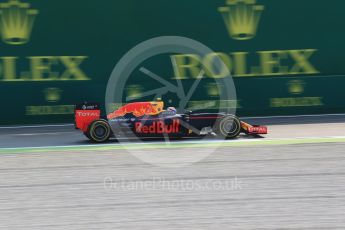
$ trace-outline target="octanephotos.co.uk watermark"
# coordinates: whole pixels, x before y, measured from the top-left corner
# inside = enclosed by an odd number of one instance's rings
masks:
[[[123,191],[182,191],[230,191],[241,190],[243,187],[243,181],[236,177],[228,179],[213,179],[209,178],[199,179],[168,179],[159,177],[145,180],[120,180],[110,177],[105,177],[103,181],[103,185],[105,190]]]

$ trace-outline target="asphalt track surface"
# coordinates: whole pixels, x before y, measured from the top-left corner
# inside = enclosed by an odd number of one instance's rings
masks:
[[[158,166],[145,163],[123,149],[78,150],[78,146],[89,145],[82,135],[69,126],[13,127],[4,127],[0,129],[0,229],[295,229],[345,229],[345,143],[343,138],[345,133],[345,115],[332,116],[284,118],[255,118],[256,123],[269,124],[271,134],[266,138],[260,139],[253,145],[246,145],[218,148],[216,152],[199,162],[182,167],[170,163],[165,166]],[[208,147],[194,148],[180,147],[168,149],[162,149],[158,147],[140,149],[144,153],[176,156],[184,156],[187,161],[192,157],[207,151]],[[78,145],[73,151],[54,149],[28,151],[24,148],[12,153],[10,148],[60,145]],[[314,139],[311,143],[280,144],[280,140],[296,140],[296,138]],[[319,138],[335,139],[335,142],[318,142]],[[247,141],[246,137],[241,137],[239,141]],[[268,140],[277,141],[273,146]],[[115,141],[108,146],[118,145]]]

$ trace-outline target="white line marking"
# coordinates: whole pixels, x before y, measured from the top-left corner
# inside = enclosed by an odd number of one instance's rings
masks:
[[[266,119],[283,118],[292,118],[309,117],[319,117],[336,116],[345,116],[345,113],[340,113],[342,114],[322,114],[306,115],[290,115],[274,116],[265,116],[249,117],[241,117],[241,119]]]
[[[56,135],[67,134],[71,134],[75,132],[48,132],[46,133],[28,133],[14,134],[10,134],[6,136],[33,136],[48,135]]]
[[[65,127],[74,126],[74,124],[49,124],[45,125],[38,125],[22,126],[5,126],[1,127],[0,125],[0,129],[13,129],[30,128],[36,128],[53,127]]]

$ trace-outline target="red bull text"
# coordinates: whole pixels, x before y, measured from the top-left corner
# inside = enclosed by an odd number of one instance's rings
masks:
[[[135,125],[135,131],[136,133],[149,134],[167,134],[178,133],[180,128],[180,121],[177,119],[173,119],[171,124],[165,124],[164,121],[154,121],[152,124],[147,126],[140,122],[136,122]]]

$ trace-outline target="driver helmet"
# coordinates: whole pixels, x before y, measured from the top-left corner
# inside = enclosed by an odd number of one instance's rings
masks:
[[[167,110],[168,111],[175,113],[177,112],[176,108],[174,107],[168,107]]]

